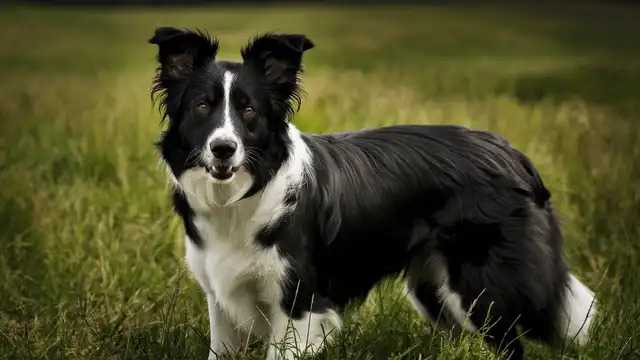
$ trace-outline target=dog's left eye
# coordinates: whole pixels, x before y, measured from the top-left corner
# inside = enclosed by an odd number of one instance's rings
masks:
[[[248,106],[243,109],[242,114],[243,119],[249,121],[247,120],[252,120],[255,118],[256,114],[254,107]]]
[[[196,103],[196,109],[201,112],[207,112],[209,109],[209,104],[203,101]]]

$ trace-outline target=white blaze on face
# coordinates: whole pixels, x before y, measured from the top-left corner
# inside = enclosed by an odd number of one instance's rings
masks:
[[[208,161],[213,160],[213,155],[210,150],[212,142],[222,140],[231,140],[237,143],[237,149],[231,160],[232,166],[239,166],[243,160],[244,156],[244,147],[233,125],[231,114],[231,90],[235,76],[231,71],[225,71],[223,78],[223,118],[222,125],[214,129],[207,139],[203,154],[205,154],[204,159]]]
[[[222,131],[228,131],[235,135],[235,132],[232,124],[230,112],[231,112],[230,97],[231,86],[234,79],[234,75],[230,72],[226,71],[223,78],[224,102],[224,115]]]

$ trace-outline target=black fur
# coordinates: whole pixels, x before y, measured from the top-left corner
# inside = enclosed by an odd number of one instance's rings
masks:
[[[516,334],[520,324],[534,338],[549,340],[561,329],[554,329],[567,278],[567,270],[561,255],[561,236],[549,200],[549,194],[532,165],[522,154],[493,134],[450,126],[398,126],[345,134],[305,137],[313,153],[315,177],[299,195],[296,210],[283,222],[259,239],[266,244],[275,244],[292,259],[297,277],[304,291],[298,290],[297,301],[303,309],[312,300],[304,295],[315,294],[315,299],[340,307],[355,298],[365,296],[372,286],[385,276],[405,271],[418,296],[435,320],[442,306],[434,292],[438,285],[422,279],[421,266],[437,253],[445,258],[451,289],[460,294],[465,308],[476,302],[471,318],[477,326],[490,325],[488,341],[511,351],[516,359],[522,351]]]
[[[531,162],[503,139],[493,134],[454,126],[397,126],[349,133],[303,136],[312,156],[312,168],[303,188],[286,196],[285,203],[295,209],[256,235],[255,241],[265,247],[275,246],[291,263],[281,307],[297,318],[311,307],[316,312],[342,308],[347,302],[365,296],[383,277],[404,272],[409,285],[432,317],[450,318],[436,294],[439,284],[434,281],[434,269],[440,262],[447,270],[450,288],[459,294],[465,307],[475,303],[471,318],[475,326],[490,325],[486,341],[497,347],[506,347],[514,359],[522,357],[522,348],[517,337],[519,330],[537,339],[552,340],[560,331],[555,326],[568,275],[561,253],[562,236],[550,202],[550,194]],[[242,140],[255,151],[256,159],[245,164],[254,179],[254,185],[244,197],[256,196],[288,158],[291,141],[287,134],[287,121],[300,101],[301,53],[314,46],[305,36],[268,34],[257,38],[242,51],[244,64],[214,61],[218,43],[201,33],[161,27],[150,41],[160,47],[160,67],[154,88],[170,121],[159,143],[162,155],[176,177],[191,167],[202,166],[191,157],[219,121],[219,115],[200,120],[189,108],[194,99],[204,98],[211,103],[212,112],[219,112],[222,71],[232,70],[238,75],[234,104],[252,103],[260,116],[253,124],[238,123]],[[174,196],[175,209],[184,220],[186,232],[194,242],[202,242],[191,220],[193,212],[178,190]]]

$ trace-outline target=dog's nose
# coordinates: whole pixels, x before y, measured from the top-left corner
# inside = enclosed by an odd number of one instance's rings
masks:
[[[219,159],[225,160],[231,157],[235,152],[237,148],[237,144],[235,141],[226,139],[220,140],[215,140],[210,144],[210,148],[214,156]]]

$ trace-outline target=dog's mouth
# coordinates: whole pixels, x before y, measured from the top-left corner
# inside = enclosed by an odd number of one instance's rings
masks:
[[[218,181],[225,182],[230,182],[235,174],[239,168],[239,166],[233,167],[235,166],[227,165],[217,166],[213,165],[211,166],[205,166],[206,171],[210,174],[211,177]]]

